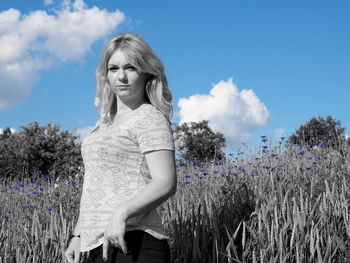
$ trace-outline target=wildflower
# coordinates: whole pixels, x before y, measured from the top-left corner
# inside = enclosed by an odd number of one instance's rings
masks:
[[[52,208],[49,208],[46,210],[51,211],[52,211]]]
[[[302,155],[306,154],[305,153],[304,151],[301,151],[297,154]]]
[[[225,173],[221,173],[221,176],[224,177],[225,175]]]
[[[186,166],[186,164],[182,163],[180,164],[178,165],[180,166]]]
[[[272,153],[270,157],[273,157],[271,158],[278,156],[278,154],[276,154]]]
[[[44,188],[43,187],[39,187],[40,192],[41,191],[44,191]]]
[[[208,175],[208,173],[207,172],[203,172],[202,175]]]
[[[311,170],[312,168],[311,167],[307,167],[306,170]]]
[[[260,158],[258,157],[254,158],[257,160],[260,160]]]
[[[202,179],[204,177],[202,176],[196,176],[200,179]]]
[[[262,139],[261,141],[265,143],[266,141],[267,143],[267,139]]]
[[[22,222],[22,225],[24,225],[28,222]]]
[[[232,153],[227,154],[230,156],[231,156],[235,155]]]
[[[186,175],[183,177],[188,178],[192,177],[190,176],[192,175]]]
[[[37,183],[39,181],[32,180],[31,183]]]
[[[20,208],[26,209],[24,208],[33,208],[33,206],[31,205],[25,205]]]
[[[299,179],[300,181],[304,181],[306,179],[304,177],[300,177]]]
[[[71,184],[72,186],[76,186],[77,184],[77,182],[76,181],[72,181]]]
[[[270,166],[266,165],[264,165],[263,168],[266,169],[270,169]]]
[[[35,173],[40,174],[44,173],[43,172],[39,170],[38,170],[36,171],[35,172]]]
[[[325,144],[321,143],[319,146],[322,148],[326,148],[327,146]]]
[[[221,194],[225,194],[224,195],[228,193],[229,193],[229,191],[223,190],[221,190]]]
[[[267,137],[264,135],[260,137],[263,139],[265,139]]]
[[[284,140],[285,138],[286,137],[281,137],[281,140]]]
[[[190,184],[192,182],[188,181],[185,181],[184,184]]]
[[[43,177],[48,178],[53,178],[53,176],[51,175],[46,175]]]
[[[269,146],[265,145],[261,147],[264,149],[267,149],[268,147]]]
[[[22,184],[17,185],[20,187],[24,187],[26,185]]]

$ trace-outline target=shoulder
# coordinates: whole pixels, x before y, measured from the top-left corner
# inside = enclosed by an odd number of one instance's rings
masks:
[[[136,128],[144,128],[148,127],[149,128],[153,126],[157,127],[158,126],[170,125],[170,123],[164,114],[154,107],[153,105],[149,104],[144,104],[141,109],[138,110],[136,115],[135,118],[134,125],[132,125]]]

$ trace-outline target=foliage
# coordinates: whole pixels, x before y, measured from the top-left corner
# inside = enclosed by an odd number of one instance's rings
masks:
[[[299,127],[294,134],[289,137],[289,142],[292,144],[313,146],[318,145],[326,146],[338,149],[341,142],[338,140],[344,141],[345,139],[344,135],[345,131],[345,128],[341,127],[341,121],[337,120],[330,116],[327,116],[325,119],[321,117],[314,117],[304,124]]]
[[[264,139],[263,151],[255,156],[229,154],[230,158],[223,161],[201,164],[192,161],[177,163],[178,184],[177,193],[163,204],[159,208],[166,231],[173,241],[171,245],[172,262],[340,262],[349,262],[350,258],[350,202],[350,150],[347,145],[346,155],[342,155],[336,150],[329,148],[316,148],[304,147],[300,149],[290,148],[284,151],[284,145],[279,144],[273,147]],[[78,214],[82,177],[77,177],[76,181],[62,180],[55,184],[44,178],[37,181],[13,182],[9,185],[0,187],[0,226],[0,262],[53,262],[58,263],[63,262],[63,253],[67,245],[67,237],[74,227]]]
[[[49,123],[44,126],[40,126],[38,122],[32,122],[25,126],[20,126],[22,130],[18,133],[9,133],[9,128],[5,129],[3,134],[0,137],[0,174],[9,177],[9,176],[16,177],[26,175],[31,177],[35,174],[41,173],[53,177],[58,175],[65,176],[72,176],[78,173],[79,169],[82,165],[82,159],[80,149],[80,144],[76,142],[77,137],[68,131],[59,132],[59,125]]]
[[[214,160],[222,160],[224,157],[224,155],[220,148],[225,146],[225,139],[223,134],[219,132],[215,132],[209,127],[207,119],[199,122],[184,123],[176,127],[176,139],[178,143],[178,149],[181,154],[182,158],[187,161],[191,160],[195,160],[199,162],[204,162]]]

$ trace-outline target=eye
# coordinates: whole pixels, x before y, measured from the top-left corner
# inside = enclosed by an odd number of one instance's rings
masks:
[[[129,65],[130,66],[128,66],[124,68],[131,71],[135,71],[137,69],[133,66]]]
[[[113,72],[118,70],[118,67],[112,66],[108,68],[108,70]]]

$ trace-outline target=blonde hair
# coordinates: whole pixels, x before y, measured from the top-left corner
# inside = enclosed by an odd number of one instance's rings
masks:
[[[108,63],[113,54],[119,49],[124,52],[134,67],[140,72],[146,74],[146,82],[145,86],[147,99],[153,106],[165,115],[169,122],[172,114],[172,106],[171,102],[172,98],[172,94],[168,88],[167,79],[165,74],[163,65],[159,57],[155,54],[151,48],[139,35],[132,33],[126,34],[119,34],[108,41],[105,45],[101,55],[100,62],[96,71],[96,90],[95,105],[100,114],[100,118],[97,124],[98,127],[100,123],[106,123],[110,124],[117,111],[117,102],[115,93],[111,90],[107,79],[108,67]]]

